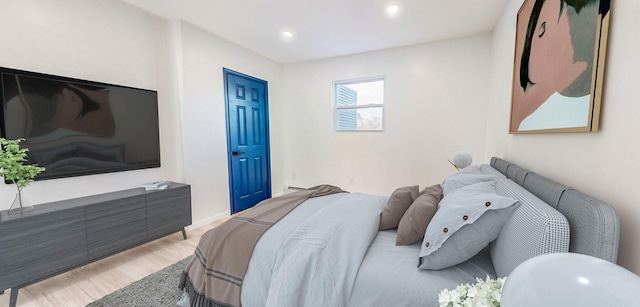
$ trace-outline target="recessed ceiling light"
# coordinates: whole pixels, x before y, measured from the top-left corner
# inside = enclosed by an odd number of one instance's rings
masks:
[[[283,36],[291,38],[289,37],[293,37],[293,33],[289,31],[283,31],[282,34]]]
[[[393,15],[397,14],[399,12],[400,6],[397,4],[391,4],[387,6],[386,10],[388,14]]]

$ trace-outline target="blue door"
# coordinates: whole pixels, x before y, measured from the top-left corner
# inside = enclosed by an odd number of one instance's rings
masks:
[[[223,70],[225,86],[227,126],[228,160],[231,208],[231,214],[246,209],[271,196],[268,115],[267,101],[268,93],[267,81],[254,78],[225,68]]]

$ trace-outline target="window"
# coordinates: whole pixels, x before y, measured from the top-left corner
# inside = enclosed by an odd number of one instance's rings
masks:
[[[384,83],[384,77],[371,78],[345,81],[338,81],[334,82],[336,131],[382,131],[383,123]]]

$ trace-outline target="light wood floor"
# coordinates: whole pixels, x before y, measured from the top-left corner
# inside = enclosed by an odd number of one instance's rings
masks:
[[[201,235],[208,230],[222,223],[225,219],[186,232],[189,239],[184,240],[180,231],[168,236],[101,260],[32,285],[19,290],[17,306],[22,307],[36,307],[61,306],[68,307],[83,306],[128,285],[133,282],[162,269],[188,256],[192,255]],[[10,291],[6,291],[0,297],[0,307],[9,307]]]

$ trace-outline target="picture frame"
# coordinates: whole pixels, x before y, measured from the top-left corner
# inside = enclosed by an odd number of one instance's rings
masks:
[[[509,134],[532,133],[580,132],[593,132],[598,130],[602,98],[607,42],[609,29],[611,0],[525,0],[517,14],[511,108],[509,130]]]

